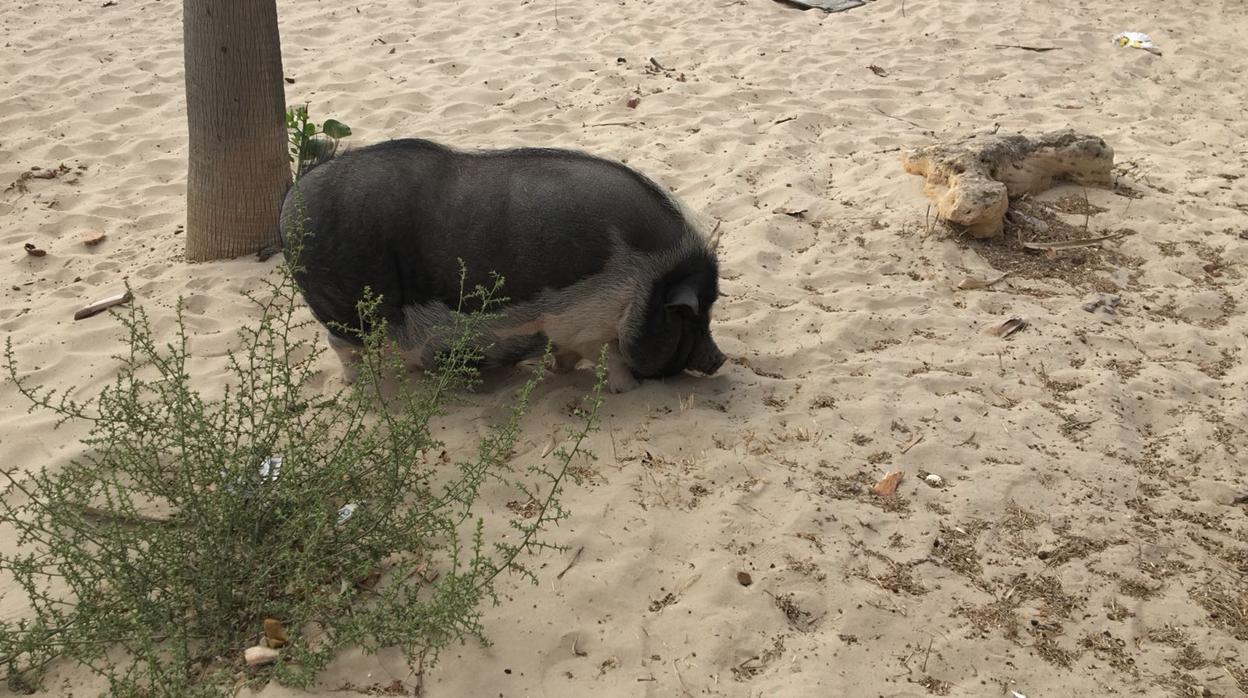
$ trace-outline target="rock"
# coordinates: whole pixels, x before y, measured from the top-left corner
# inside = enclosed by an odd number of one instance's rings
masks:
[[[264,633],[266,642],[269,648],[278,649],[282,647],[288,643],[288,635],[282,623],[276,619],[270,618],[266,618],[263,622]]]
[[[896,490],[904,475],[903,471],[895,471],[888,474],[882,479],[872,488],[872,492],[878,496],[891,496]]]
[[[272,663],[277,660],[280,655],[280,651],[264,646],[259,645],[247,648],[244,652],[244,657],[245,661],[248,666],[258,666]]]
[[[82,308],[75,313],[74,319],[77,320],[88,318],[114,306],[130,302],[133,298],[132,293],[128,290],[98,300]]]
[[[924,194],[936,204],[939,218],[964,227],[975,237],[994,237],[1001,233],[1010,198],[1046,191],[1058,180],[1068,180],[1082,185],[1105,186],[1112,183],[1113,149],[1099,137],[1063,130],[1048,133],[1033,139],[1020,135],[981,133],[957,141],[922,147],[903,154],[902,163],[905,172],[925,177]]]

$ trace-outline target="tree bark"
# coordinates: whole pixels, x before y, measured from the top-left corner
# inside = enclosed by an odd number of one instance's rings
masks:
[[[279,221],[281,201],[291,181],[287,147],[284,88],[276,0],[184,0],[184,59],[189,141],[189,159],[187,191],[186,259],[200,261],[238,256],[279,244]]]

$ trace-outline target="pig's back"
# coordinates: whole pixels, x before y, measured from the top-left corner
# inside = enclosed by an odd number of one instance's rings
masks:
[[[398,321],[401,306],[438,301],[454,307],[460,296],[459,258],[468,266],[467,289],[490,284],[490,271],[505,277],[502,294],[514,303],[528,301],[544,290],[564,288],[601,272],[614,252],[655,255],[676,247],[691,230],[669,197],[651,181],[621,165],[575,152],[539,149],[462,153],[420,139],[386,142],[346,154],[306,173],[299,185],[310,226],[301,258],[305,270],[298,280],[317,317],[355,324],[355,302],[366,285],[383,296],[382,315]],[[284,206],[284,220],[293,210],[294,190]]]

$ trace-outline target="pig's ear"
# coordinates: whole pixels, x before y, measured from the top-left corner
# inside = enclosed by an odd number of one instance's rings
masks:
[[[669,309],[680,310],[684,310],[693,315],[697,315],[699,308],[698,298],[694,286],[690,283],[686,282],[676,286],[669,291],[667,295],[665,307]]]

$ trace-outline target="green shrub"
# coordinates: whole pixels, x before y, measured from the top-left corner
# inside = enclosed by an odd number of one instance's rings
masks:
[[[10,575],[29,601],[29,612],[20,620],[0,621],[0,672],[14,690],[37,685],[51,661],[79,662],[107,680],[111,694],[125,696],[206,696],[228,694],[241,671],[250,678],[306,686],[339,647],[401,647],[427,665],[447,643],[482,636],[482,602],[494,601],[494,582],[507,571],[535,579],[520,561],[524,553],[552,546],[542,532],[567,515],[558,502],[572,460],[598,419],[606,362],[599,361],[598,381],[552,465],[516,469],[509,465],[523,413],[542,368],[518,391],[511,417],[479,442],[476,453],[451,465],[428,427],[458,391],[475,381],[476,337],[498,289],[474,289],[483,313],[457,314],[451,347],[435,370],[415,384],[388,378],[398,368],[380,321],[366,334],[358,382],[328,395],[312,388],[320,347],[297,317],[298,292],[291,276],[298,255],[292,252],[264,294],[249,294],[255,313],[239,332],[240,347],[228,355],[228,378],[220,400],[199,393],[180,302],[174,340],[161,345],[137,303],[118,315],[126,336],[115,380],[88,402],[33,385],[19,373],[11,341],[6,342],[6,367],[14,385],[37,408],[90,425],[86,456],[60,469],[0,470],[0,535],[17,536],[18,553],[0,555],[0,577]],[[473,506],[486,482],[516,489],[531,518],[511,520],[505,535],[491,536]],[[245,668],[241,651],[259,642],[264,619],[279,620],[290,636],[277,663]],[[360,304],[365,318],[377,307],[374,297]]]
[[[308,107],[305,105],[287,109],[286,120],[290,157],[296,179],[313,166],[332,158],[337,152],[340,140],[352,134],[350,127],[334,119],[327,119],[322,125],[309,121]]]

